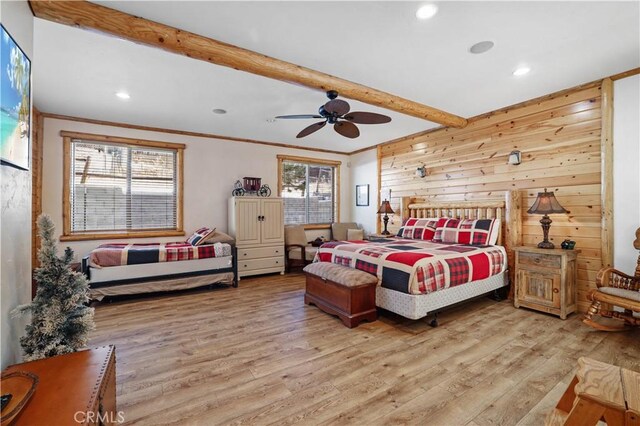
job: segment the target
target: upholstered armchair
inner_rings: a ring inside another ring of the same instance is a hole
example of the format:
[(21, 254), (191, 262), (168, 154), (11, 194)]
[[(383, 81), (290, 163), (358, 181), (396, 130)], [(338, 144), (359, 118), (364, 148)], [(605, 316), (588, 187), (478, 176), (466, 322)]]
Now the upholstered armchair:
[[(285, 262), (287, 273), (293, 267), (303, 267), (312, 262), (318, 250), (318, 247), (314, 247), (308, 242), (304, 227), (303, 225), (287, 225), (285, 228)], [(331, 240), (340, 240), (340, 241), (360, 239), (364, 238), (363, 232), (355, 222), (349, 222), (341, 223), (335, 222), (331, 224)], [(353, 238), (349, 238), (350, 234)]]
[[(334, 222), (331, 226), (331, 239), (337, 241), (344, 241), (349, 240), (349, 231), (362, 231), (356, 222)], [(363, 233), (359, 233), (360, 237), (358, 238), (350, 238), (353, 239), (364, 239)]]
[[(588, 297), (592, 302), (583, 322), (599, 330), (608, 331), (617, 331), (624, 330), (626, 326), (640, 326), (640, 317), (633, 315), (640, 313), (640, 256), (639, 256), (634, 276), (628, 275), (613, 268), (604, 268), (599, 271), (596, 278), (597, 289), (591, 291)], [(624, 322), (619, 327), (600, 324), (592, 319), (595, 314), (603, 317), (620, 319)], [(624, 312), (604, 310), (602, 308), (603, 303), (624, 309)], [(634, 244), (635, 250), (640, 250), (640, 228), (637, 229)]]
[(313, 247), (308, 243), (304, 227), (301, 225), (287, 225), (285, 228), (285, 265), (287, 272), (293, 267), (303, 267), (312, 262), (317, 251), (317, 247)]

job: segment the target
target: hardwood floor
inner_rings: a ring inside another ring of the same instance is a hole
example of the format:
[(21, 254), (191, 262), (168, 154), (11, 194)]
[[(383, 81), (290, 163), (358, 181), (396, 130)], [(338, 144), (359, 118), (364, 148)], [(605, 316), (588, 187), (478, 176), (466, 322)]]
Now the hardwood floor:
[(426, 320), (410, 321), (385, 311), (378, 321), (349, 330), (337, 319), (303, 303), (304, 277), (298, 274), (242, 279), (239, 288), (204, 290), (99, 304), (96, 308), (96, 331), (92, 333), (91, 345), (116, 344), (118, 405), (128, 424), (330, 424), (539, 425), (571, 381), (578, 357), (587, 356), (640, 372), (640, 330), (622, 333), (597, 332), (582, 324), (576, 314), (564, 321), (552, 316), (513, 307), (508, 301), (498, 303), (484, 297), (440, 314), (440, 327), (431, 329)]

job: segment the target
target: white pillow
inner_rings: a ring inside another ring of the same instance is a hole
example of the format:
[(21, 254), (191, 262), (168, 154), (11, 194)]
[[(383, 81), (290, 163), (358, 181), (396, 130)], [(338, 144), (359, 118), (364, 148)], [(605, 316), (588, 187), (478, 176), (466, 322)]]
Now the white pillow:
[(348, 229), (347, 232), (347, 240), (350, 241), (364, 240), (364, 230), (360, 229)]

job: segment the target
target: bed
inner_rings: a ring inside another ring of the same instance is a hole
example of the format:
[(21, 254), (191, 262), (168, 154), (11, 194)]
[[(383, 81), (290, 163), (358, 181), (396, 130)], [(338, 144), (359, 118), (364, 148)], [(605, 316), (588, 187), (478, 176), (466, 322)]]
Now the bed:
[[(401, 236), (370, 241), (332, 242), (322, 245), (318, 251), (315, 261), (333, 262), (374, 274), (380, 279), (376, 292), (376, 305), (410, 319), (420, 319), (445, 307), (462, 302), (507, 286), (512, 281), (509, 277), (513, 270), (513, 247), (520, 245), (521, 201), (519, 191), (508, 191), (504, 200), (445, 202), (430, 202), (403, 197), (400, 208), (405, 225), (399, 230)], [(444, 233), (453, 232), (446, 228), (448, 223), (471, 224), (480, 228), (477, 239), (475, 228), (470, 231), (459, 227), (456, 236), (442, 241)], [(456, 238), (465, 243), (452, 243)], [(486, 244), (493, 239), (496, 244)]]
[(219, 243), (194, 246), (185, 242), (139, 244), (115, 243), (102, 244), (83, 259), (81, 268), (90, 280), (90, 299), (101, 300), (106, 296), (113, 296), (188, 289), (213, 284), (227, 284), (237, 287), (237, 266), (235, 246), (225, 243)]

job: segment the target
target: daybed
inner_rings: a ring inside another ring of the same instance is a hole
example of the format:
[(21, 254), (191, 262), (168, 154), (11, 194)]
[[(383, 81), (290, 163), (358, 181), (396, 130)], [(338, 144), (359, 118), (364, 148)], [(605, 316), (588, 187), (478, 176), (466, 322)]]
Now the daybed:
[(213, 284), (224, 283), (237, 287), (237, 271), (236, 250), (234, 245), (219, 242), (208, 244), (192, 245), (189, 241), (183, 242), (139, 244), (114, 243), (102, 244), (83, 259), (81, 268), (90, 280), (90, 299), (101, 300), (106, 296), (111, 296), (186, 289)]
[(321, 245), (315, 260), (336, 263), (365, 271), (377, 276), (379, 281), (376, 291), (376, 305), (411, 319), (419, 319), (444, 307), (485, 294), (509, 285), (509, 265), (513, 260), (512, 247), (520, 244), (520, 194), (516, 191), (509, 191), (505, 200), (475, 202), (465, 201), (453, 203), (419, 202), (407, 198), (403, 199), (401, 209), (406, 222), (399, 231), (400, 236), (372, 241), (347, 242), (343, 241), (331, 242)]

